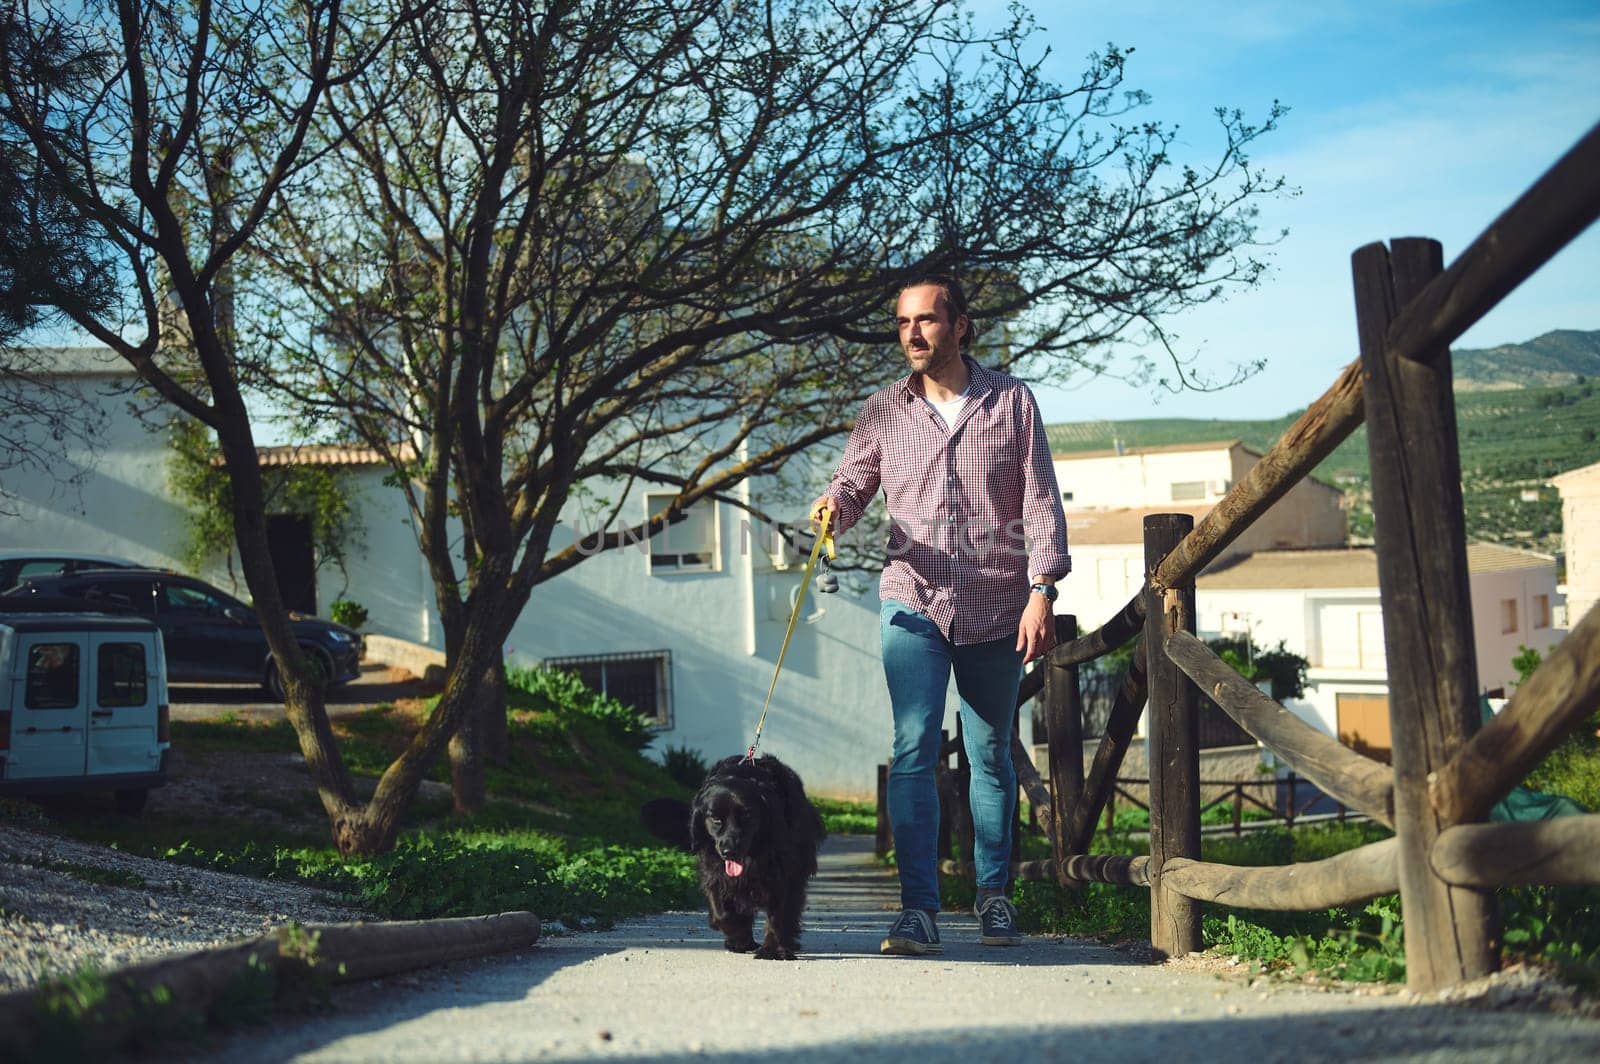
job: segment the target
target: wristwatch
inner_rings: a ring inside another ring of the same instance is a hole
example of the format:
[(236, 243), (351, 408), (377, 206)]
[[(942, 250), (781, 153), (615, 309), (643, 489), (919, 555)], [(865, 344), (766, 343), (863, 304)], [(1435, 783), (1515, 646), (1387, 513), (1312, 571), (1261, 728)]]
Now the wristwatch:
[(1030, 592), (1037, 593), (1043, 596), (1049, 602), (1054, 603), (1058, 597), (1058, 590), (1054, 585), (1045, 583), (1035, 583), (1030, 585)]

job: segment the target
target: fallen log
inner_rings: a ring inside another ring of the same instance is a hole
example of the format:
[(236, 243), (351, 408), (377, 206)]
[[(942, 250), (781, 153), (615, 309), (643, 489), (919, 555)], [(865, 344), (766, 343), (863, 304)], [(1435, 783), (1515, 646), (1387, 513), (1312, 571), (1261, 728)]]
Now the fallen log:
[(230, 1018), (230, 1014), (268, 1013), (274, 1000), (294, 988), (341, 983), (401, 973), (421, 967), (526, 948), (536, 943), (541, 931), (539, 917), (526, 911), (486, 916), (436, 920), (287, 926), (253, 939), (0, 995), (0, 1059), (36, 1059), (46, 1051), (83, 1055), (104, 1053)]

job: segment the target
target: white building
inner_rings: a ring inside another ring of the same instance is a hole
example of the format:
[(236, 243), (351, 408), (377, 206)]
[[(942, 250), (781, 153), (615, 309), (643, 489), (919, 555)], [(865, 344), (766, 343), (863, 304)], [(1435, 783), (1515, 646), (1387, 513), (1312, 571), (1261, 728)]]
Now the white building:
[(1569, 626), (1575, 626), (1600, 599), (1600, 462), (1553, 477), (1551, 482), (1557, 488), (1562, 500), (1563, 539), (1566, 562), (1566, 617)]
[[(1263, 456), (1236, 440), (1213, 443), (1054, 455), (1055, 472), (1066, 506), (1073, 571), (1061, 584), (1060, 610), (1078, 615), (1080, 630), (1093, 630), (1121, 609), (1144, 582), (1143, 520), (1149, 514), (1184, 511), (1199, 520)], [(1242, 554), (1279, 548), (1341, 546), (1346, 542), (1342, 492), (1319, 481), (1306, 477), (1243, 532), (1220, 556), (1215, 566)]]
[[(689, 746), (711, 759), (745, 752), (760, 714), (802, 569), (791, 556), (777, 561), (742, 511), (730, 505), (708, 502), (648, 543), (598, 555), (537, 588), (505, 647), (512, 660), (574, 667), (593, 682), (651, 709), (661, 724), (656, 746)], [(99, 427), (95, 448), (71, 447), (58, 476), (15, 470), (5, 480), (11, 514), (0, 519), (0, 549), (41, 547), (124, 556), (154, 566), (181, 569), (189, 517), (168, 486), (171, 454), (165, 434), (128, 414), (128, 396), (134, 378), (124, 362), (104, 350), (55, 351), (57, 383), (82, 395), (85, 419)], [(878, 649), (876, 584), (865, 593), (807, 597), (808, 622), (797, 626), (766, 724), (762, 749), (790, 761), (816, 793), (869, 798), (876, 788), (875, 766), (888, 757), (892, 732)], [(371, 611), (366, 631), (443, 648), (432, 585), (400, 493), (382, 482), (388, 470), (361, 447), (264, 448), (263, 463), (310, 462), (343, 470), (364, 529), (345, 573), (327, 564), (316, 569), (314, 606), (323, 611), (339, 596), (355, 599)], [(274, 515), (274, 553), (301, 554), (313, 549), (290, 515)], [(245, 596), (222, 564), (196, 575)], [(647, 516), (643, 491), (628, 499), (630, 522)], [(552, 546), (560, 550), (576, 533), (563, 527)]]
[[(1273, 647), (1279, 642), (1309, 660), (1308, 687), (1303, 700), (1288, 707), (1321, 730), (1359, 748), (1387, 751), (1389, 740), (1386, 661), (1376, 551), (1368, 548), (1262, 551), (1200, 575), (1196, 593), (1197, 628), (1204, 634), (1249, 634), (1258, 646)], [(1547, 653), (1563, 634), (1550, 624), (1556, 584), (1554, 558), (1493, 545), (1471, 544), (1467, 550), (1479, 692), (1499, 694), (1517, 679), (1511, 662), (1523, 645)]]

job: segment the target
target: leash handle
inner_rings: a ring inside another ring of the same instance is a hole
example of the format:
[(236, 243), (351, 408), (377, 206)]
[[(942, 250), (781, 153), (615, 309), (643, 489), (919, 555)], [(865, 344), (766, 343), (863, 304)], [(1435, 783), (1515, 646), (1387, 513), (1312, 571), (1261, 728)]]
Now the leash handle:
[(753, 761), (757, 750), (770, 704), (789, 644), (804, 602), (808, 585), (821, 552), (825, 549), (830, 560), (837, 556), (830, 530), (831, 512), (825, 509), (821, 513), (821, 527), (816, 541), (809, 556), (787, 627), (753, 740), (745, 755), (745, 762)]

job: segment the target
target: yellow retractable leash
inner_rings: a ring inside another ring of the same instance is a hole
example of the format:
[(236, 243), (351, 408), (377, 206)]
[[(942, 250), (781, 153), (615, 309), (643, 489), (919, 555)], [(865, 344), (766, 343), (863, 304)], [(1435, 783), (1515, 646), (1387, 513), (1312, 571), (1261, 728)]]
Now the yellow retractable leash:
[(832, 513), (824, 508), (821, 513), (821, 528), (807, 562), (796, 599), (777, 660), (773, 676), (755, 732), (755, 736), (745, 755), (745, 761), (754, 761), (766, 717), (787, 650), (805, 599), (806, 591), (819, 557), (825, 548), (829, 560), (836, 558), (835, 546), (829, 528)]

